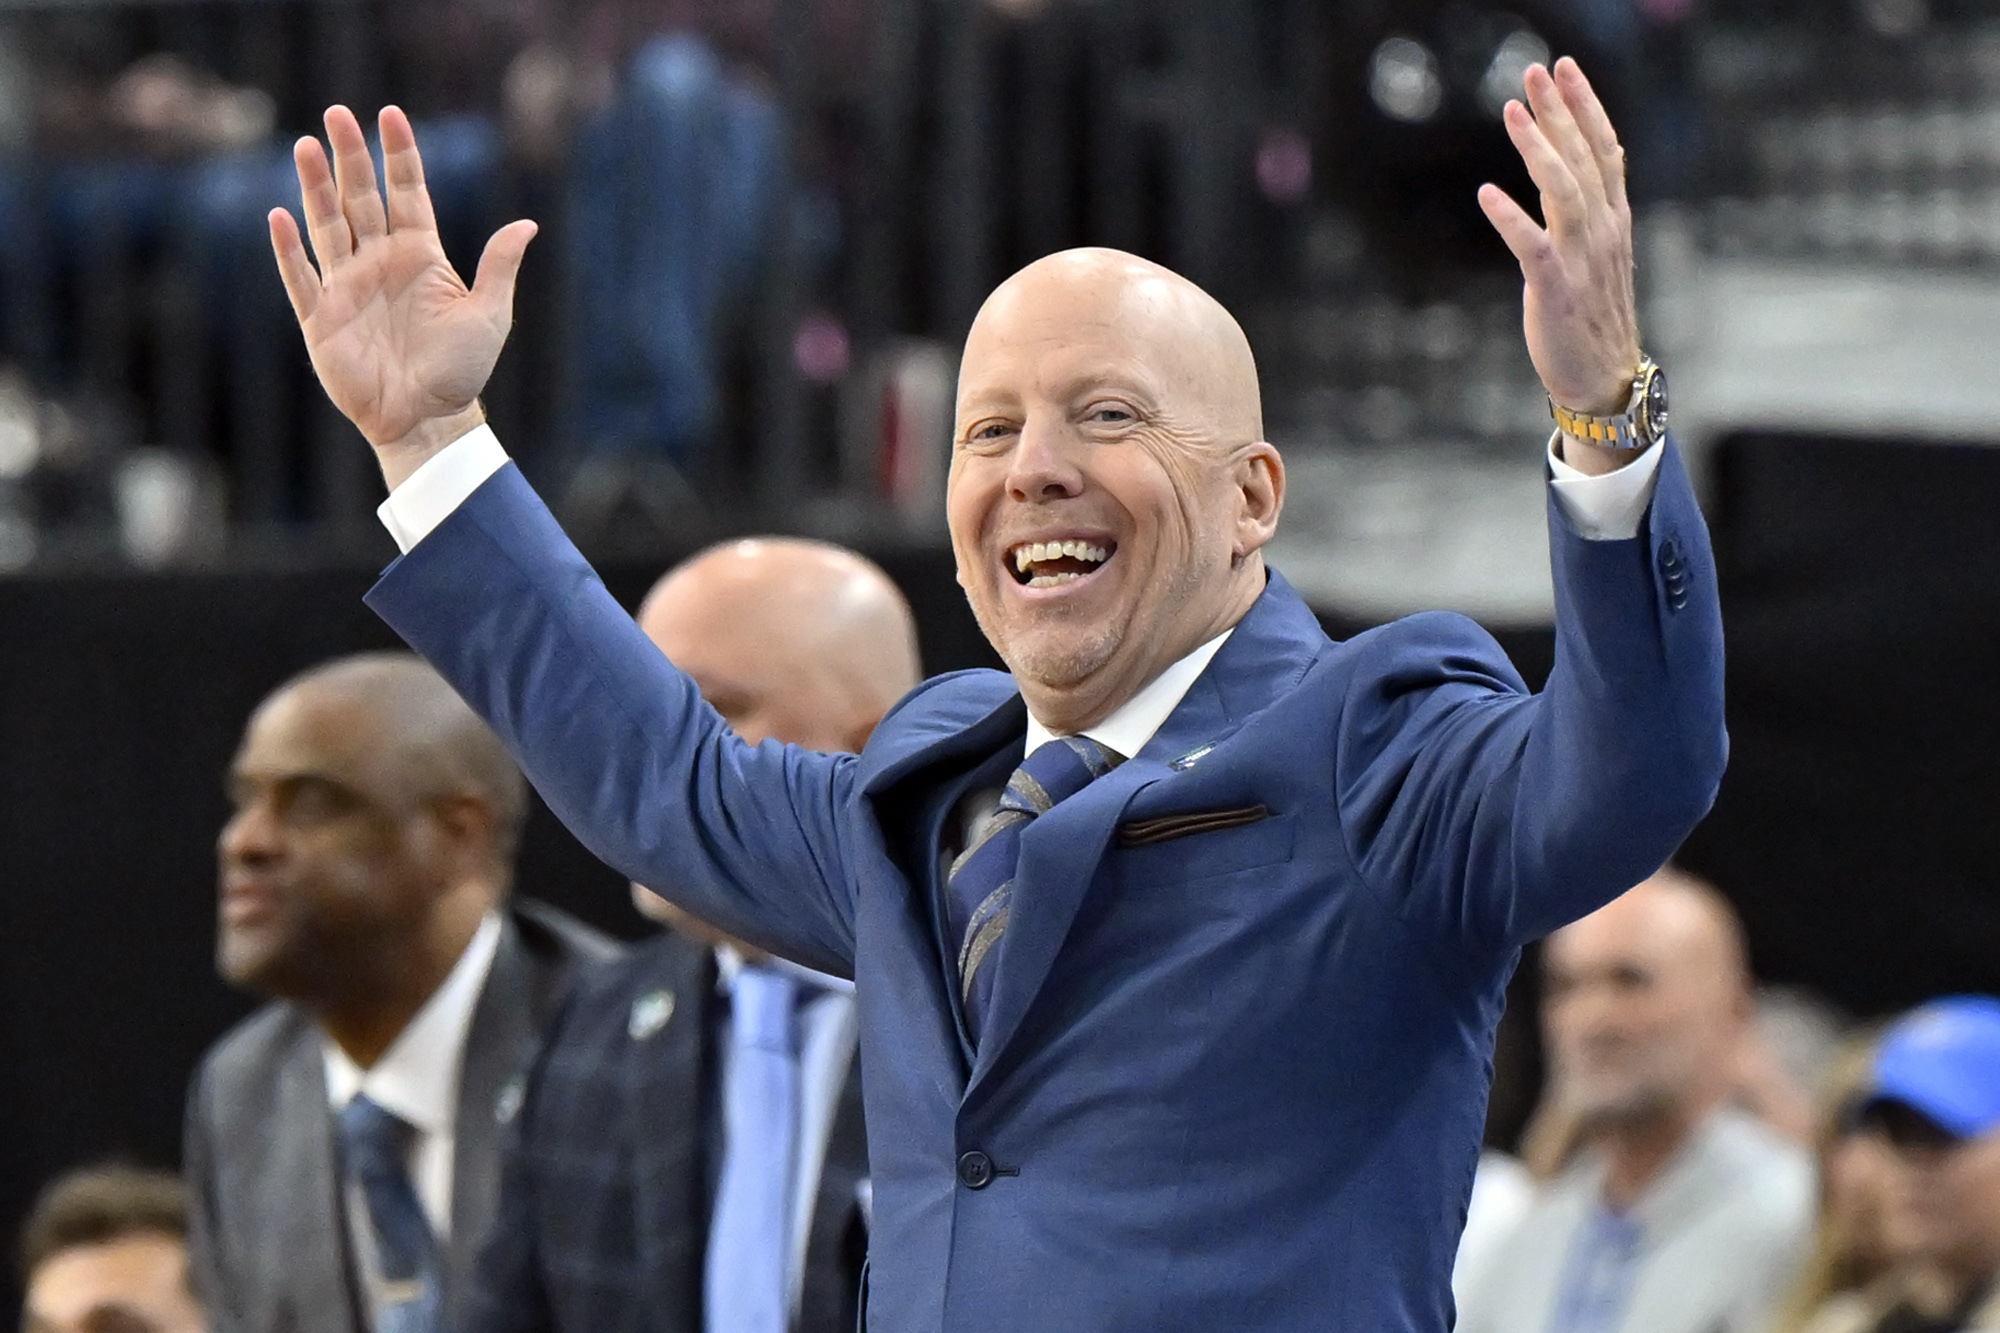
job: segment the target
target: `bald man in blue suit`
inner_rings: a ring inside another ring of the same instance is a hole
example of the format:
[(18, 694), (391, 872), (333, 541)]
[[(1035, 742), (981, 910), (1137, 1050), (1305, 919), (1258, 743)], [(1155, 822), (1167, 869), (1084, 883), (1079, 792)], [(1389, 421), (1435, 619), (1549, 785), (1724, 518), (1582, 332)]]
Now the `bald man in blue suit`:
[(1254, 363), (1236, 322), (1192, 284), (1130, 255), (1081, 250), (1038, 261), (994, 292), (967, 338), (947, 506), (961, 583), (1009, 671), (948, 675), (913, 691), (856, 758), (740, 742), (610, 599), (484, 428), (476, 399), (503, 343), (528, 222), (501, 230), (467, 289), (436, 248), (414, 139), (399, 111), (382, 113), (387, 183), (378, 191), (359, 124), (340, 107), (297, 154), (316, 266), (289, 215), (273, 214), (273, 245), (323, 384), (376, 448), (392, 493), (383, 515), (405, 550), (370, 601), (489, 718), (559, 815), (607, 861), (736, 936), (857, 982), (875, 1213), (865, 1323), (872, 1331), (1446, 1330), (1449, 1269), (1472, 1175), (1503, 988), (1523, 944), (1609, 900), (1662, 863), (1712, 800), (1724, 761), (1721, 628), (1704, 525), (1662, 424), (1655, 371), (1639, 352), (1621, 149), (1585, 77), (1568, 61), (1531, 71), (1506, 124), (1541, 189), (1546, 228), (1492, 186), (1481, 203), (1524, 267), (1528, 344), (1564, 428), (1547, 449), (1558, 659), (1545, 691), (1531, 695), (1490, 638), (1462, 617), (1423, 614), (1337, 644), (1263, 557), (1285, 497), (1283, 460), (1263, 438)]

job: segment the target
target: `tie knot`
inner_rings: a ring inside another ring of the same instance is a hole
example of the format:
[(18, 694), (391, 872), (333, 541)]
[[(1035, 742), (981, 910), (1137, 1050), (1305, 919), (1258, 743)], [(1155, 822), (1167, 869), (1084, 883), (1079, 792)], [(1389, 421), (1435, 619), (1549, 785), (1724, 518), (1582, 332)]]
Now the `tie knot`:
[(353, 1167), (362, 1174), (388, 1167), (401, 1173), (404, 1154), (413, 1131), (412, 1125), (363, 1094), (356, 1094), (340, 1112), (342, 1138)]
[(732, 1027), (738, 1042), (781, 1054), (791, 1054), (794, 1013), (799, 983), (791, 974), (774, 967), (747, 964), (738, 971), (731, 987)]
[(1010, 777), (1001, 806), (1040, 815), (1124, 762), (1125, 757), (1086, 736), (1068, 736), (1049, 741), (1027, 756)]

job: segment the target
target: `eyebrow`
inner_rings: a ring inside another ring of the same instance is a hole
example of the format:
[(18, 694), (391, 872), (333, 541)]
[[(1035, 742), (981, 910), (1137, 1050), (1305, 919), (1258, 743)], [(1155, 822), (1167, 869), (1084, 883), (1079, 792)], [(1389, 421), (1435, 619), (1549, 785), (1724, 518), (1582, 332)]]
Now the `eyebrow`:
[[(1074, 376), (1058, 384), (1048, 396), (1051, 401), (1071, 403), (1095, 393), (1111, 392), (1134, 400), (1137, 405), (1149, 408), (1158, 407), (1159, 395), (1155, 386), (1127, 375), (1099, 373), (1088, 373)], [(957, 410), (960, 420), (976, 417), (999, 407), (1017, 404), (1023, 395), (1015, 387), (981, 387), (967, 394)]]

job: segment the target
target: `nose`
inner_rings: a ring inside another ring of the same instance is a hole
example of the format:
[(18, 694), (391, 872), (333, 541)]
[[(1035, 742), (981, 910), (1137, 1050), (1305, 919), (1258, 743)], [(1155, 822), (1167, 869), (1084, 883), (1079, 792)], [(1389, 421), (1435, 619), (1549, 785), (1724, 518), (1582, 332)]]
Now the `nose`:
[(1083, 476), (1078, 456), (1081, 443), (1063, 426), (1041, 415), (1030, 415), (1011, 455), (1007, 483), (1010, 496), (1020, 502), (1035, 503), (1074, 497), (1083, 490)]
[(281, 851), (276, 825), (261, 801), (242, 806), (225, 824), (218, 837), (218, 859), (224, 867), (256, 867), (268, 864), (277, 858)]

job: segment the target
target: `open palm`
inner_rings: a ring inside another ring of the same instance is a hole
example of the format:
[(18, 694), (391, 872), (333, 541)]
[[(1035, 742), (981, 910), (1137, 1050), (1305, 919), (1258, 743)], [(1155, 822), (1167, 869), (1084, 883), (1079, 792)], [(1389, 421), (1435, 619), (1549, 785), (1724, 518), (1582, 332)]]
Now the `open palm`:
[(1524, 325), (1531, 357), (1553, 401), (1575, 411), (1604, 414), (1623, 410), (1640, 357), (1633, 275), (1632, 217), (1626, 191), (1623, 149), (1599, 100), (1573, 59), (1563, 58), (1552, 70), (1533, 65), (1525, 76), (1526, 104), (1511, 101), (1504, 110), (1505, 126), (1539, 190), (1545, 228), (1496, 185), (1483, 186), (1479, 198), (1485, 212), (1521, 264), (1525, 280)]
[(493, 370), (511, 324), (514, 283), (535, 224), (516, 221), (490, 239), (471, 288), (454, 271), (442, 250), (413, 132), (405, 115), (395, 108), (384, 109), (379, 120), (388, 189), (380, 192), (360, 125), (345, 107), (333, 107), (325, 115), (332, 162), (317, 139), (301, 139), (294, 153), (316, 267), (308, 256), (296, 221), (282, 208), (269, 215), (274, 252), (315, 370), (331, 400), (382, 453), (414, 448), (427, 453), (450, 441), (426, 436), (477, 419), (477, 396)]

